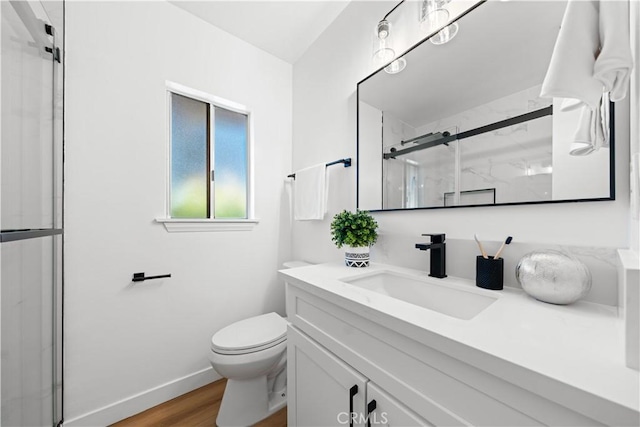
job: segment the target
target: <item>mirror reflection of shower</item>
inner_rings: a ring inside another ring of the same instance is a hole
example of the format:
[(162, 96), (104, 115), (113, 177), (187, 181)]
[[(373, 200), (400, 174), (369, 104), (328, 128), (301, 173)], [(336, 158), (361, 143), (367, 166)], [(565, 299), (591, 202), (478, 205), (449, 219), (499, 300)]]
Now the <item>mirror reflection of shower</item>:
[[(371, 210), (428, 208), (592, 200), (610, 200), (614, 197), (613, 162), (612, 150), (604, 143), (600, 149), (581, 156), (574, 155), (579, 110), (562, 109), (562, 99), (541, 98), (541, 87), (566, 6), (564, 1), (544, 2), (523, 0), (516, 2), (480, 2), (458, 19), (460, 30), (455, 39), (443, 46), (434, 45), (428, 37), (404, 55), (408, 64), (403, 72), (392, 76), (381, 69), (358, 83), (358, 208)], [(428, 14), (439, 9), (447, 9), (454, 16), (456, 3), (441, 4), (432, 0), (414, 2), (413, 20), (422, 15), (423, 24)], [(486, 22), (491, 22), (493, 31), (487, 31)], [(613, 108), (608, 118), (613, 121)], [(440, 27), (424, 36), (440, 31)]]

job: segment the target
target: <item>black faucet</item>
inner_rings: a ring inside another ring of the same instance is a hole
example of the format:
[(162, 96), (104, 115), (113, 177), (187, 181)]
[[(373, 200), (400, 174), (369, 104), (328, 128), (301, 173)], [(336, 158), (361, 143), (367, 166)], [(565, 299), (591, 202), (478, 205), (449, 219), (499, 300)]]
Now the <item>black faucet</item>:
[(414, 246), (418, 249), (425, 251), (431, 248), (430, 259), (430, 272), (429, 276), (439, 278), (443, 278), (447, 277), (446, 272), (446, 252), (445, 233), (439, 234), (422, 234), (422, 236), (431, 236), (431, 244), (423, 243), (419, 243)]

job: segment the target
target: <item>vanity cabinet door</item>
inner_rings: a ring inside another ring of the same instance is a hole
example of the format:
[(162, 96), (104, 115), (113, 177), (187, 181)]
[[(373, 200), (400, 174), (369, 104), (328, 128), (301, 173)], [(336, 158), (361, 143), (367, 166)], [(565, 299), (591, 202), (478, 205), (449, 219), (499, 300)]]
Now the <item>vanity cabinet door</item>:
[[(367, 378), (362, 375), (294, 328), (289, 326), (287, 337), (288, 347), (287, 351), (288, 401), (288, 426), (364, 426), (365, 419), (364, 410)], [(350, 424), (350, 410), (356, 414), (354, 422)]]
[(370, 381), (367, 385), (367, 400), (368, 404), (375, 400), (375, 409), (369, 413), (369, 420), (372, 426), (397, 427), (407, 427), (414, 426), (418, 427), (435, 425), (421, 417)]

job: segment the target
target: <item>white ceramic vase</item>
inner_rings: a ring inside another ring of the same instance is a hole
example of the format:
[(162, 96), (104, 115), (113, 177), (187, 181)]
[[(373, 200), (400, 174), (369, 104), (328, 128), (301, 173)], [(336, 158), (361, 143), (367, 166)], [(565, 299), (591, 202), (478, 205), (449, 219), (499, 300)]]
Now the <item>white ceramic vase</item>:
[(353, 267), (360, 268), (369, 266), (370, 252), (370, 246), (362, 247), (355, 247), (347, 246), (345, 250), (345, 264), (349, 267)]

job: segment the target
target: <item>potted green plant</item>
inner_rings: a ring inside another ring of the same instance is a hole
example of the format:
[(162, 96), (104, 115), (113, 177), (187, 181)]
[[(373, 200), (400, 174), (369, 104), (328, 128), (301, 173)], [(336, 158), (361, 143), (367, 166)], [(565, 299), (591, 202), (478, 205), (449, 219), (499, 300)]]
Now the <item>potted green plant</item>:
[(347, 266), (354, 267), (369, 267), (369, 252), (370, 246), (376, 242), (378, 236), (377, 231), (378, 224), (375, 220), (368, 212), (357, 210), (355, 213), (345, 210), (334, 216), (331, 225), (332, 240), (338, 248), (346, 246), (345, 255), (345, 262)]

